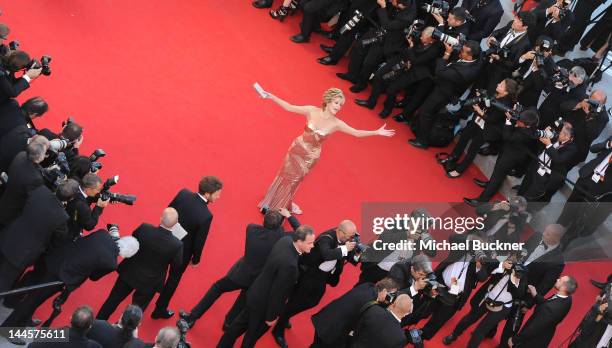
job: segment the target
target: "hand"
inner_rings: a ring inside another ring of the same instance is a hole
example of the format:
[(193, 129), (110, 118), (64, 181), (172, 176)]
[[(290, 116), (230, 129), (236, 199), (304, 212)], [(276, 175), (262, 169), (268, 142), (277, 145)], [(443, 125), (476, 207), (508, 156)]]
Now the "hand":
[(445, 42), (444, 44), (445, 48), (445, 54), (451, 55), (450, 54), (452, 53), (453, 47), (453, 46), (448, 43)]
[(408, 45), (411, 49), (414, 45), (414, 43), (412, 37), (408, 37), (407, 39)]
[(525, 53), (521, 56), (521, 59), (526, 60), (533, 60), (535, 57), (535, 52), (533, 50)]
[(537, 294), (537, 289), (532, 285), (528, 285), (528, 292), (532, 295), (530, 296), (535, 297)]
[(431, 13), (433, 18), (439, 23), (437, 24), (443, 25), (444, 23), (444, 19), (440, 14), (436, 13)]
[(510, 211), (510, 203), (507, 201), (501, 201), (500, 203), (499, 201), (499, 206), (502, 210), (509, 211)]
[(288, 218), (292, 215), (291, 214), (288, 210), (289, 209), (284, 208), (280, 208), (279, 211), (279, 212), (283, 217)]
[(382, 8), (386, 8), (386, 0), (377, 0), (377, 4)]
[(32, 68), (27, 70), (25, 74), (26, 75), (32, 80), (36, 79), (37, 78), (41, 75), (42, 71), (42, 67), (40, 68)]
[(395, 134), (395, 130), (391, 129), (386, 129), (386, 123), (376, 131), (376, 134), (382, 136), (390, 137), (394, 135)]
[(267, 326), (271, 327), (275, 326), (278, 320), (278, 318), (277, 318), (272, 321), (265, 321), (266, 325), (269, 325)]
[(497, 42), (497, 40), (493, 37), (488, 37), (487, 40), (487, 44), (490, 48), (493, 42)]
[(482, 110), (478, 104), (475, 104), (472, 106), (474, 110), (479, 116), (483, 116), (484, 115), (484, 111)]
[(584, 112), (584, 113), (588, 114), (590, 113), (589, 108), (588, 99), (586, 99), (577, 104), (576, 109), (581, 108)]
[(345, 245), (347, 249), (348, 252), (353, 251), (357, 243), (355, 242), (346, 242)]
[(539, 138), (539, 141), (545, 145), (547, 146), (552, 144), (551, 139), (547, 138)]
[(482, 266), (481, 261), (477, 260), (475, 263), (476, 269), (479, 270), (483, 267)]
[(457, 278), (455, 277), (451, 277), (451, 284), (453, 285), (457, 285)]
[(508, 262), (507, 260), (502, 263), (502, 267), (507, 270), (508, 270), (512, 269), (513, 265), (513, 263), (509, 261)]
[(506, 112), (505, 115), (507, 120), (511, 120), (512, 119), (512, 115), (508, 112)]
[(500, 56), (496, 54), (492, 54), (489, 56), (491, 60), (495, 61), (500, 60)]
[(550, 6), (549, 11), (550, 15), (556, 20), (559, 20), (560, 18), (559, 16), (560, 12), (560, 8), (555, 5), (551, 7)]
[(606, 302), (607, 303), (603, 303), (599, 305), (599, 310), (598, 308), (600, 315), (603, 315), (607, 309), (608, 307), (608, 303)]
[(411, 67), (411, 63), (410, 61), (406, 61), (405, 64), (406, 69), (410, 69)]
[(82, 145), (84, 137), (83, 136), (82, 134), (75, 142), (73, 145), (73, 148), (78, 149)]
[(99, 207), (103, 208), (107, 207), (111, 199), (103, 200), (100, 198), (99, 198), (96, 204)]
[(421, 278), (417, 280), (416, 280), (413, 285), (414, 289), (418, 291), (424, 289), (427, 283), (426, 282), (425, 278)]
[(508, 340), (508, 345), (509, 347), (513, 347), (513, 344), (511, 336)]

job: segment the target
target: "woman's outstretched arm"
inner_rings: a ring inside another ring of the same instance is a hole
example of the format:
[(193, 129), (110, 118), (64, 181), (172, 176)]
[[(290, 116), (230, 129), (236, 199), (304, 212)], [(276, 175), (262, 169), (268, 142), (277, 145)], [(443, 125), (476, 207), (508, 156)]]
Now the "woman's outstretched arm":
[(356, 137), (380, 136), (384, 136), (389, 137), (393, 136), (395, 134), (395, 130), (391, 129), (386, 129), (386, 124), (379, 128), (380, 129), (370, 131), (366, 130), (358, 130), (353, 128), (344, 122), (339, 120), (338, 121), (337, 129), (342, 132)]
[(298, 106), (291, 104), (280, 98), (268, 92), (266, 92), (268, 96), (267, 95), (267, 99), (269, 99), (273, 101), (283, 108), (285, 110), (291, 112), (300, 114), (306, 116), (317, 107), (311, 106)]

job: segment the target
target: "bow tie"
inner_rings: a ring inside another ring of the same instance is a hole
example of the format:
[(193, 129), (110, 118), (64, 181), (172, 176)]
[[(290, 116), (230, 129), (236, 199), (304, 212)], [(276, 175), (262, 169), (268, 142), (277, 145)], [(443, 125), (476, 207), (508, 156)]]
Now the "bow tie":
[(548, 249), (548, 245), (546, 244), (542, 241), (538, 244), (542, 246), (543, 246), (544, 250), (547, 250)]

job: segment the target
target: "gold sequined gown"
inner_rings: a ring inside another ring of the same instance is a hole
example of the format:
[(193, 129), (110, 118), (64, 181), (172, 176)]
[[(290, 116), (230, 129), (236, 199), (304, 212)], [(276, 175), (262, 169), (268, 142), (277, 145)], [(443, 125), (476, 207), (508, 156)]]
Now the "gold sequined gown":
[(270, 186), (264, 199), (259, 203), (258, 207), (261, 208), (265, 206), (271, 209), (285, 208), (291, 211), (293, 198), (298, 187), (308, 172), (312, 169), (319, 159), (321, 151), (321, 146), (328, 134), (316, 129), (309, 123), (305, 127), (304, 132), (293, 141), (286, 156), (283, 164), (276, 177)]

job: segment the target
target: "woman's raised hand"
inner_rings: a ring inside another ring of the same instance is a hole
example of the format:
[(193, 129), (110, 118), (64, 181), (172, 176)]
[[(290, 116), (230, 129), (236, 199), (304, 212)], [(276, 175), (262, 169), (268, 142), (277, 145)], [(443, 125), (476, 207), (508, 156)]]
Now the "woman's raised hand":
[(377, 134), (381, 136), (391, 137), (392, 136), (395, 134), (395, 130), (393, 129), (386, 129), (386, 124), (385, 124), (377, 130)]

